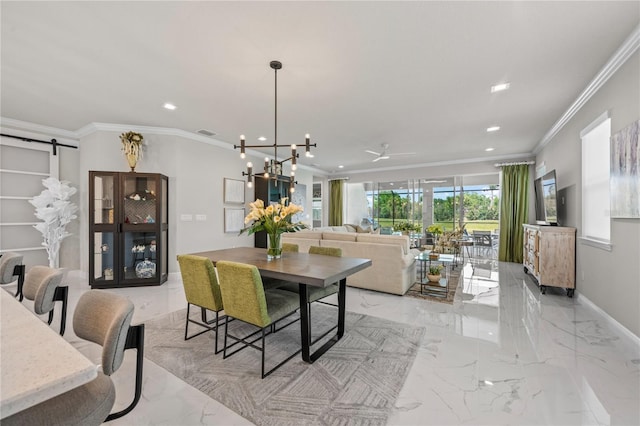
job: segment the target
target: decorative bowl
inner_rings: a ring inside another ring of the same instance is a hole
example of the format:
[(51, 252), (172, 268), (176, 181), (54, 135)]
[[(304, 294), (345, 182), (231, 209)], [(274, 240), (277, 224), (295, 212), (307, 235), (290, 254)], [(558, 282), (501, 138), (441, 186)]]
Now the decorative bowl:
[(144, 261), (137, 264), (135, 268), (135, 273), (138, 278), (154, 278), (156, 271), (156, 264), (148, 260), (144, 260)]

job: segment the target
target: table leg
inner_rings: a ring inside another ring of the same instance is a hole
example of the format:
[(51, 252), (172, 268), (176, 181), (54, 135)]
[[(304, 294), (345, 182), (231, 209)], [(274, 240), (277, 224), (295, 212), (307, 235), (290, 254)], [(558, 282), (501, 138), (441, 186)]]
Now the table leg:
[(338, 297), (338, 328), (337, 335), (338, 339), (343, 337), (345, 328), (346, 304), (346, 278), (340, 280), (339, 286)]
[(310, 353), (311, 337), (309, 319), (309, 305), (306, 301), (308, 300), (307, 295), (307, 285), (299, 283), (300, 305), (301, 344), (302, 360), (308, 363), (312, 363), (325, 353), (329, 349), (343, 337), (345, 329), (346, 305), (346, 278), (340, 280), (338, 294), (338, 322), (336, 335), (332, 337), (313, 353)]
[(300, 283), (299, 286), (300, 314), (301, 340), (301, 348), (302, 358), (306, 363), (311, 363), (310, 350), (311, 334), (310, 336), (309, 309), (307, 290), (307, 285)]

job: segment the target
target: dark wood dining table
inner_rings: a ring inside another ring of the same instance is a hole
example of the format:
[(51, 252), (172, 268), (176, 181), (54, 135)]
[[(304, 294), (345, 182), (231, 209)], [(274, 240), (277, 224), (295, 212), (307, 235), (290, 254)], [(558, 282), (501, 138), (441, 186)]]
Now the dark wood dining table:
[[(247, 247), (234, 248), (200, 252), (191, 254), (210, 258), (215, 265), (218, 261), (230, 261), (254, 265), (258, 268), (261, 276), (295, 282), (299, 282), (301, 335), (301, 347), (302, 359), (308, 363), (312, 363), (316, 360), (343, 337), (345, 329), (346, 291), (346, 283), (347, 277), (372, 265), (371, 259), (326, 256), (306, 253), (283, 253), (281, 259), (267, 260), (266, 249)], [(310, 315), (307, 293), (307, 286), (320, 287), (326, 287), (339, 281), (338, 300), (338, 322), (336, 334), (311, 354), (311, 336), (309, 319)]]

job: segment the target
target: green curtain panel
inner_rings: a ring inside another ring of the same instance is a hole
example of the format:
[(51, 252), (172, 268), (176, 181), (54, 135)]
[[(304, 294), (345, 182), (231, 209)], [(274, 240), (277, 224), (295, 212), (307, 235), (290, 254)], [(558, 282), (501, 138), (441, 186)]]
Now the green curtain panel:
[(330, 182), (330, 193), (329, 216), (329, 226), (341, 226), (343, 223), (343, 180), (334, 180)]
[(502, 166), (502, 192), (500, 210), (500, 230), (499, 253), (499, 260), (504, 261), (520, 263), (523, 261), (523, 224), (527, 223), (528, 213), (528, 198), (529, 164)]

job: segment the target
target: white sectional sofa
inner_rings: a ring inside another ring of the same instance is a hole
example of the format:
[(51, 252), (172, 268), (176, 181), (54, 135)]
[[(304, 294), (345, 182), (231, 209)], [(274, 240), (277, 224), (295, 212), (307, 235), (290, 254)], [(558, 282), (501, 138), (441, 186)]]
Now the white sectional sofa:
[(349, 257), (367, 258), (372, 260), (372, 266), (347, 278), (347, 286), (357, 287), (399, 295), (404, 295), (415, 281), (415, 250), (410, 249), (410, 242), (408, 236), (380, 235), (365, 233), (343, 232), (322, 232), (315, 230), (307, 230), (299, 232), (283, 234), (282, 241), (298, 245), (300, 252), (308, 252), (310, 246), (333, 247), (342, 248), (342, 256)]

